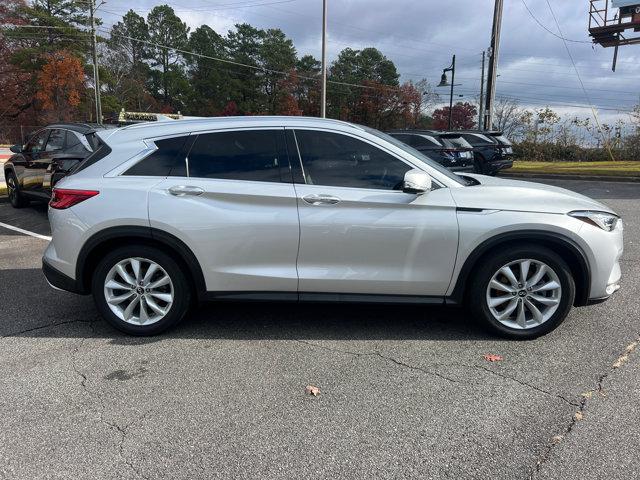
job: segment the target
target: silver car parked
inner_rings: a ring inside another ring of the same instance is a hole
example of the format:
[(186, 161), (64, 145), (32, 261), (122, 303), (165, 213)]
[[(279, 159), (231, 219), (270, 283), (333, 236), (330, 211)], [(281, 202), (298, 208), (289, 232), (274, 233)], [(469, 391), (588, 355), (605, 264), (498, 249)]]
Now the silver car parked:
[(470, 174), (459, 177), (410, 147), (376, 130), (342, 122), (300, 117), (245, 117), (158, 122), (99, 132), (100, 147), (54, 190), (49, 212), (54, 237), (43, 258), (43, 271), (52, 286), (80, 294), (93, 294), (98, 310), (114, 327), (134, 335), (154, 335), (178, 323), (195, 301), (241, 299), (293, 301), (365, 302), (468, 305), (480, 321), (496, 333), (513, 338), (533, 338), (549, 332), (564, 320), (572, 306), (582, 306), (605, 300), (619, 288), (623, 233), (622, 220), (605, 205), (561, 188)]

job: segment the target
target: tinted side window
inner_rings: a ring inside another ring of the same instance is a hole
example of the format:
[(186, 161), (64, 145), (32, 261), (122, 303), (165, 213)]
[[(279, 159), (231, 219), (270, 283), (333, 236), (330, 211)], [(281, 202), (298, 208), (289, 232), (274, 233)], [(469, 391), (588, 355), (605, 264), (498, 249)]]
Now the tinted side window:
[(189, 153), (189, 176), (193, 177), (270, 182), (282, 182), (280, 165), (284, 166), (285, 159), (281, 158), (278, 138), (283, 135), (281, 130), (246, 130), (203, 134), (199, 135)]
[(51, 131), (46, 144), (45, 151), (49, 152), (63, 150), (65, 143), (65, 131), (58, 129), (53, 129)]
[(93, 152), (76, 166), (71, 173), (76, 173), (81, 171), (93, 165), (110, 154), (112, 150), (109, 146), (104, 143), (96, 136), (96, 144)]
[(156, 176), (160, 177), (173, 176), (186, 176), (186, 172), (185, 155), (181, 153), (188, 137), (184, 136), (157, 140), (154, 143), (158, 149), (125, 172), (124, 175), (147, 176)]
[(66, 145), (65, 149), (67, 153), (74, 154), (81, 154), (85, 155), (89, 153), (89, 150), (83, 145), (78, 136), (78, 135), (70, 131), (66, 131)]
[(412, 141), (413, 137), (413, 135), (405, 134), (394, 134), (396, 133), (390, 135), (394, 136), (393, 137), (404, 143), (408, 145), (413, 145)]
[(475, 146), (492, 145), (493, 143), (492, 141), (485, 137), (480, 135), (470, 134), (463, 134), (463, 138), (472, 145)]
[(45, 145), (47, 138), (49, 134), (49, 130), (45, 129), (35, 134), (28, 142), (26, 147), (25, 152), (32, 153), (38, 153), (44, 150)]
[(297, 130), (296, 134), (299, 146), (306, 178), (307, 184), (357, 188), (394, 190), (402, 187), (405, 173), (412, 168), (393, 156), (368, 143), (345, 135), (327, 132), (304, 130)]
[(436, 148), (442, 145), (440, 143), (436, 138), (430, 136), (422, 135), (415, 135), (414, 142), (412, 146), (420, 148)]

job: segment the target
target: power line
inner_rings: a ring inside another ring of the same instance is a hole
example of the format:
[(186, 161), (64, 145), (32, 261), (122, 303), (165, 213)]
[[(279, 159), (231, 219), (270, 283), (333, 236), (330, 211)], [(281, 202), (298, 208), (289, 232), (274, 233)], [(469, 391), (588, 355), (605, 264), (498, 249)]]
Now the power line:
[(596, 110), (593, 106), (576, 65), (570, 50), (568, 46), (557, 18), (549, 0), (545, 0), (551, 13), (559, 33), (563, 38), (563, 44), (572, 63), (586, 99), (591, 106), (592, 113), (596, 122), (598, 129), (601, 134), (603, 139), (603, 143), (607, 149), (612, 161), (616, 161), (606, 138), (602, 130)]
[(540, 21), (533, 13), (530, 9), (525, 0), (521, 0), (522, 3), (532, 19), (543, 29), (555, 37), (560, 39), (564, 41), (575, 43), (583, 43), (592, 44), (592, 41), (576, 40), (568, 39), (553, 32)]

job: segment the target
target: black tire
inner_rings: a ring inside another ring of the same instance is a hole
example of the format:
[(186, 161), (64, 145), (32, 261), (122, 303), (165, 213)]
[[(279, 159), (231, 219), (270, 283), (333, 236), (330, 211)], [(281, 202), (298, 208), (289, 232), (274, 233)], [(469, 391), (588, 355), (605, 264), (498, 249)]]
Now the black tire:
[(8, 171), (5, 176), (7, 187), (7, 192), (11, 205), (15, 208), (22, 208), (29, 205), (29, 200), (25, 198), (21, 191), (17, 178), (14, 172)]
[(483, 174), (485, 173), (484, 164), (485, 160), (484, 159), (480, 154), (476, 154), (476, 157), (474, 161), (474, 173), (479, 174)]
[[(134, 245), (119, 248), (108, 254), (100, 261), (95, 270), (92, 279), (92, 292), (97, 309), (107, 322), (117, 329), (125, 333), (138, 336), (149, 336), (161, 333), (175, 326), (183, 319), (190, 308), (192, 296), (191, 285), (182, 267), (163, 251), (153, 247), (142, 245)], [(170, 277), (173, 287), (174, 300), (164, 317), (154, 323), (147, 325), (138, 325), (127, 322), (116, 315), (109, 306), (105, 297), (104, 287), (106, 278), (110, 270), (119, 262), (125, 259), (139, 257), (150, 260), (158, 264)]]
[[(508, 248), (490, 254), (481, 261), (469, 283), (468, 306), (478, 321), (489, 331), (502, 337), (521, 340), (534, 339), (551, 332), (563, 322), (573, 305), (576, 292), (575, 282), (570, 268), (560, 256), (551, 250), (534, 244), (527, 244)], [(530, 259), (543, 262), (553, 270), (557, 276), (561, 286), (560, 302), (556, 310), (550, 318), (540, 325), (526, 329), (511, 328), (497, 320), (491, 312), (487, 299), (487, 289), (494, 274), (505, 265), (520, 259)]]

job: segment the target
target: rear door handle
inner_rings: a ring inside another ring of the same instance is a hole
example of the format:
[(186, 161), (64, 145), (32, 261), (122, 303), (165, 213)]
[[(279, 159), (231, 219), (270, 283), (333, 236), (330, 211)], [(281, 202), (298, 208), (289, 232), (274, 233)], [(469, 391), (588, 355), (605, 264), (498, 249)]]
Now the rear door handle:
[(338, 204), (341, 200), (338, 198), (330, 195), (320, 194), (311, 194), (303, 197), (303, 199), (307, 204), (314, 205), (331, 205)]
[(204, 189), (196, 186), (186, 186), (182, 185), (180, 186), (176, 186), (169, 188), (169, 194), (176, 196), (199, 196), (204, 193)]

